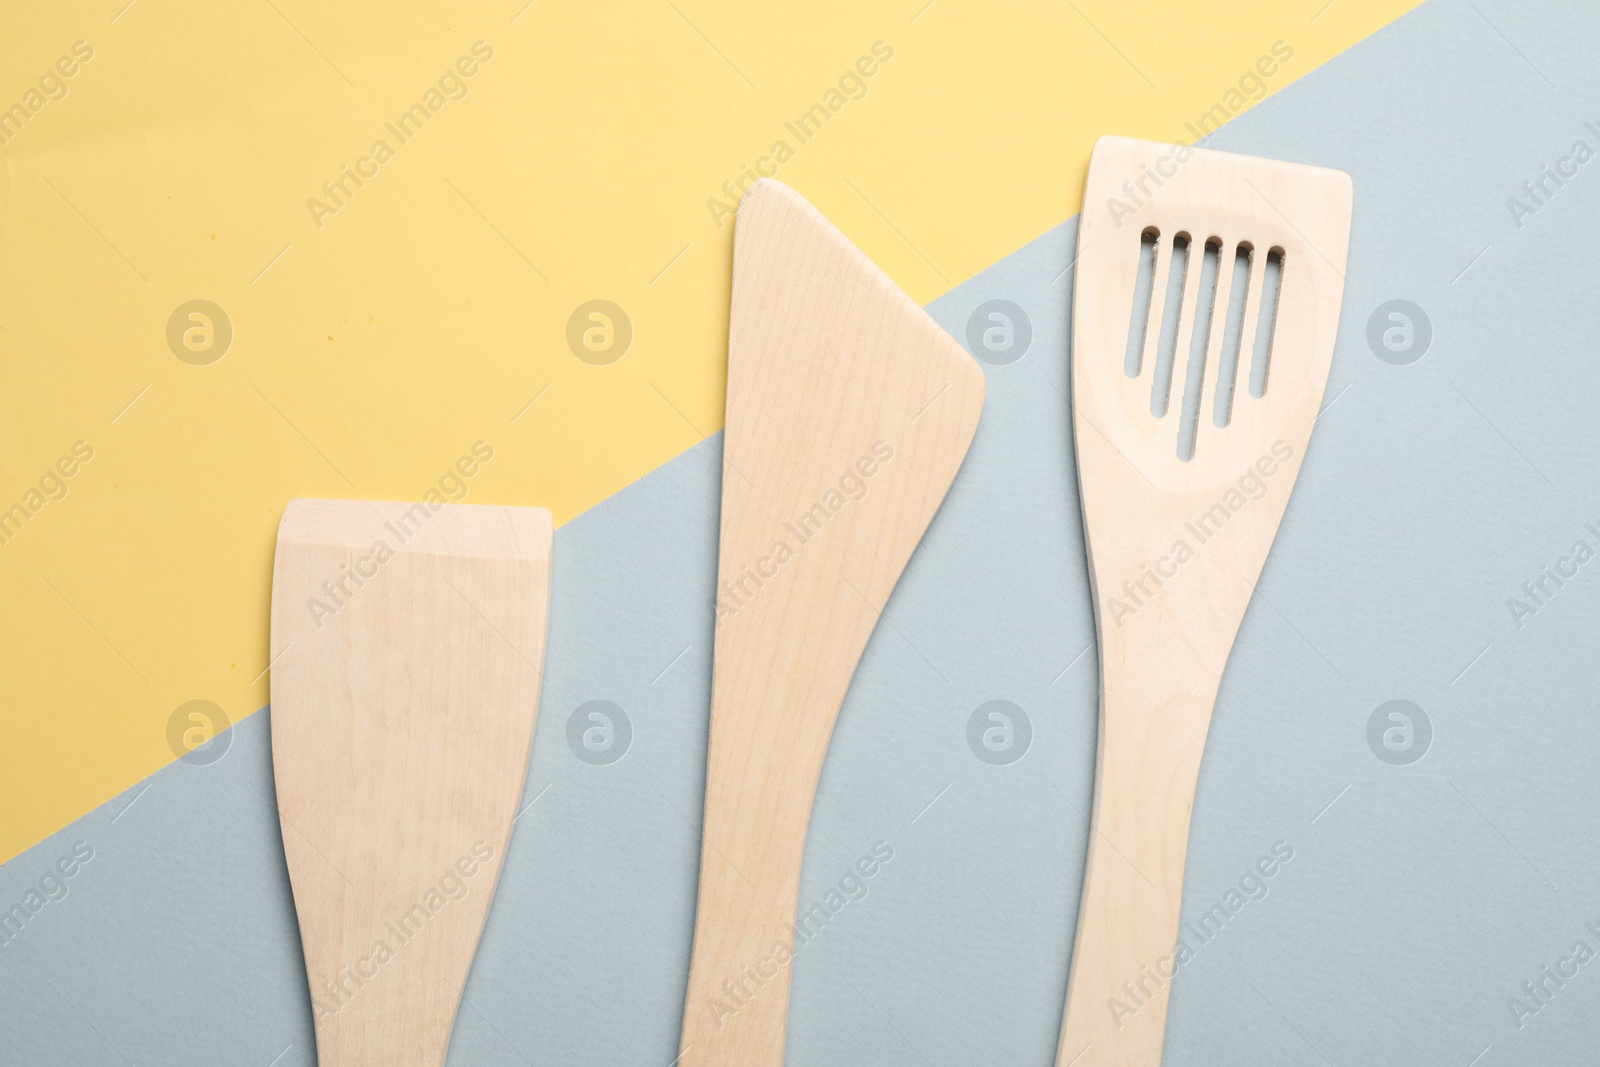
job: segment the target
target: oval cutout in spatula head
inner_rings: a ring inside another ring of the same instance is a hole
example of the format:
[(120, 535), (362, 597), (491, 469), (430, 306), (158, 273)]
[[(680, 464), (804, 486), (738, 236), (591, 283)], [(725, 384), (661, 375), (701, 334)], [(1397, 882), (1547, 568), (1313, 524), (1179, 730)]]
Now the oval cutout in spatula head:
[(1189, 824), (1198, 768), (1222, 673), (1302, 463), (1328, 377), (1341, 302), (1352, 206), (1351, 179), (1340, 171), (1108, 136), (1093, 151), (1079, 225), (1073, 320), (1074, 437), (1099, 644), (1101, 696), (1093, 824), (1057, 1064), (1062, 1067), (1159, 1067), (1170, 983), (1182, 956), (1177, 934)]
[(739, 207), (735, 237), (712, 704), (698, 906), (682, 1036), (681, 1067), (780, 1067), (783, 1057), (801, 855), (820, 769), (842, 700), (869, 636), (896, 582), (956, 475), (976, 429), (984, 393), (983, 375), (966, 351), (797, 193), (767, 179), (749, 188)]
[(272, 592), (271, 733), (280, 820), (310, 986), (320, 1067), (441, 1067), (462, 992), (497, 883), (528, 765), (545, 648), (552, 532), (550, 513), (541, 508), (291, 500), (279, 528)]

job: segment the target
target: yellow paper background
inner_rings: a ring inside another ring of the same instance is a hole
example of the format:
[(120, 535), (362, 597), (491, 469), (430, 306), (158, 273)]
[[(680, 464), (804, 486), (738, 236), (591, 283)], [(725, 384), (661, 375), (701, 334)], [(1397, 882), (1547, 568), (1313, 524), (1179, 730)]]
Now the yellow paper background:
[[(267, 704), (268, 600), (275, 523), (293, 495), (418, 499), (479, 439), (496, 455), (469, 483), (468, 503), (542, 504), (563, 522), (720, 428), (732, 225), (715, 225), (706, 201), (784, 137), (796, 152), (777, 175), (816, 204), (917, 300), (926, 302), (1077, 211), (1089, 147), (1103, 133), (1192, 141), (1185, 129), (1280, 39), (1296, 53), (1266, 85), (1275, 92), (1413, 6), (1412, 0), (988, 3), (957, 0), (771, 6), (712, 0), (356, 5), (257, 0), (232, 5), (116, 0), (12, 7), (0, 16), (0, 107), (10, 107), (79, 39), (96, 54), (0, 151), (0, 510), (16, 502), (79, 439), (96, 453), (0, 552), (0, 862), (170, 762), (167, 721), (183, 701), (210, 699), (236, 720)], [(181, 363), (165, 341), (172, 310), (197, 297), (221, 305), (235, 330), (227, 356), (207, 367)], [(625, 308), (636, 336), (619, 363), (592, 367), (567, 350), (567, 316), (595, 297)], [(404, 146), (383, 129), (481, 39), (495, 56)], [(881, 40), (895, 56), (805, 145), (784, 129)], [(382, 136), (397, 153), (319, 229), (305, 203)]]

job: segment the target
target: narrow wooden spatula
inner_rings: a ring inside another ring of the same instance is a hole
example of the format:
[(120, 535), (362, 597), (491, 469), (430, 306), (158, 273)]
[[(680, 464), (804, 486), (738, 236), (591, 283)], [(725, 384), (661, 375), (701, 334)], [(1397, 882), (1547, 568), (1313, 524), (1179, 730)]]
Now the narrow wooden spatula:
[(271, 732), (278, 807), (313, 1003), (320, 1067), (440, 1067), (502, 864), (527, 769), (545, 646), (552, 530), (550, 514), (543, 509), (299, 499), (289, 502), (279, 528), (272, 594)]
[(735, 236), (712, 705), (698, 907), (680, 1050), (682, 1067), (777, 1067), (782, 1063), (802, 850), (819, 773), (842, 700), (881, 609), (957, 472), (976, 429), (984, 391), (983, 375), (966, 352), (809, 204), (779, 182), (752, 185), (739, 206)]
[(1352, 206), (1351, 179), (1340, 171), (1107, 136), (1093, 151), (1081, 217), (1073, 312), (1074, 438), (1099, 641), (1101, 696), (1093, 823), (1057, 1067), (1159, 1067), (1172, 974), (1188, 957), (1177, 936), (1187, 839), (1198, 768), (1224, 667), (1296, 480), (1326, 385), (1339, 316)]

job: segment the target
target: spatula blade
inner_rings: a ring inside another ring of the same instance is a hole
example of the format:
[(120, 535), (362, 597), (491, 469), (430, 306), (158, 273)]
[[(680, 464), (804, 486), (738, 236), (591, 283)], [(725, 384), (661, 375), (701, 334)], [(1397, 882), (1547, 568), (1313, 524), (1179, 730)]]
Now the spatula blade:
[(297, 499), (289, 503), (279, 528), (272, 596), (271, 732), (280, 821), (307, 966), (321, 1067), (439, 1067), (444, 1059), (461, 994), (498, 879), (526, 772), (540, 686), (548, 609), (552, 519), (543, 509)]

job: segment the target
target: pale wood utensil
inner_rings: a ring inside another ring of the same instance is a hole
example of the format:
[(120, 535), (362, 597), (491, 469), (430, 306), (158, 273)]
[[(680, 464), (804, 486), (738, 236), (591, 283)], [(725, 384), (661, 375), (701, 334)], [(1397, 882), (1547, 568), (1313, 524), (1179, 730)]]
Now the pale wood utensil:
[[(1197, 773), (1222, 673), (1298, 473), (1326, 385), (1339, 316), (1352, 206), (1351, 179), (1339, 171), (1107, 136), (1093, 150), (1080, 222), (1073, 314), (1074, 436), (1099, 643), (1101, 695), (1093, 822), (1057, 1067), (1159, 1067), (1171, 974), (1183, 960), (1177, 937), (1185, 855)], [(1152, 293), (1147, 313), (1135, 313), (1140, 288)], [(1196, 411), (1192, 432), (1180, 433), (1186, 410)], [(1248, 387), (1265, 370), (1264, 395)]]
[(752, 185), (739, 206), (735, 236), (712, 705), (698, 906), (682, 1036), (682, 1067), (776, 1067), (782, 1062), (802, 850), (821, 765), (845, 692), (881, 609), (957, 472), (977, 426), (984, 392), (983, 374), (964, 350), (808, 203), (781, 183), (769, 180)]
[(550, 513), (542, 509), (298, 499), (289, 503), (279, 527), (272, 593), (271, 733), (278, 807), (313, 1002), (320, 1067), (439, 1067), (443, 1062), (464, 986), (498, 879), (528, 764), (545, 648), (552, 532)]

